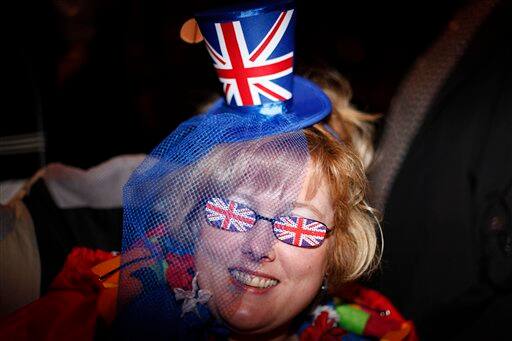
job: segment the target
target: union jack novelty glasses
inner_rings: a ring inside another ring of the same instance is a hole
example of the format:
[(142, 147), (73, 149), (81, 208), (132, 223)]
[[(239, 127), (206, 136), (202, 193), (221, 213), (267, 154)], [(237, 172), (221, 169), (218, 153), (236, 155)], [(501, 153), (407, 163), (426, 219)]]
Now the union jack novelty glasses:
[(287, 244), (305, 248), (314, 248), (321, 245), (330, 231), (325, 224), (314, 220), (298, 216), (288, 215), (271, 218), (265, 217), (260, 215), (250, 208), (243, 204), (227, 199), (214, 197), (209, 199), (206, 203), (205, 208), (207, 221), (212, 226), (219, 229), (234, 232), (246, 232), (253, 228), (258, 220), (266, 220), (272, 224), (273, 232), (277, 239)]

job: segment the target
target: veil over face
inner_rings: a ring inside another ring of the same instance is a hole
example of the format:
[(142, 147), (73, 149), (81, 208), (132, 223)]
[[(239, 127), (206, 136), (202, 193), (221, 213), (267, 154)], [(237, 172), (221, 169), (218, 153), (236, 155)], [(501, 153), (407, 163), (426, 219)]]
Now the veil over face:
[(304, 184), (310, 157), (307, 140), (302, 129), (321, 120), (330, 113), (330, 102), (322, 91), (311, 82), (293, 75), (293, 33), (295, 18), (292, 0), (270, 1), (248, 8), (243, 7), (205, 12), (197, 16), (206, 44), (227, 96), (213, 104), (208, 111), (183, 123), (149, 154), (145, 161), (138, 167), (124, 188), (124, 217), (122, 259), (120, 282), (118, 330), (130, 337), (136, 336), (177, 339), (198, 339), (208, 334), (225, 331), (225, 323), (238, 314), (247, 302), (248, 283), (258, 288), (276, 286), (276, 279), (258, 275), (262, 262), (276, 243), (283, 243), (290, 247), (317, 248), (326, 233), (326, 226), (314, 220), (292, 216), (292, 211)]
[[(265, 256), (278, 240), (271, 222), (260, 219), (256, 221), (256, 214), (266, 217), (278, 217), (290, 214), (303, 185), (309, 158), (306, 136), (300, 131), (284, 133), (245, 141), (220, 142), (193, 162), (182, 162), (178, 150), (188, 154), (189, 150), (173, 146), (158, 146), (165, 157), (154, 154), (148, 157), (134, 174), (125, 188), (125, 208), (123, 246), (123, 264), (120, 287), (120, 310), (125, 319), (123, 326), (157, 333), (182, 331), (185, 338), (193, 331), (215, 328), (219, 317), (225, 321), (237, 312), (244, 300), (245, 291), (233, 277), (233, 271), (257, 273)], [(197, 128), (188, 135), (200, 134), (192, 139), (197, 142), (200, 135), (215, 136), (225, 139), (218, 130), (206, 133)], [(162, 143), (167, 144), (172, 136)]]

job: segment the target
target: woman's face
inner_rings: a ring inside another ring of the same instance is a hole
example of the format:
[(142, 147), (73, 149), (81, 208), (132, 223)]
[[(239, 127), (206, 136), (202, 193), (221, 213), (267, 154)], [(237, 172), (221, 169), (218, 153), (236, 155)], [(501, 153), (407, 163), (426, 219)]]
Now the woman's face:
[[(229, 325), (231, 329), (239, 333), (263, 333), (287, 327), (289, 322), (306, 308), (315, 297), (322, 283), (327, 262), (328, 238), (317, 248), (304, 248), (290, 245), (276, 239), (273, 233), (271, 222), (259, 219), (253, 228), (245, 232), (232, 232), (213, 228), (205, 222), (196, 256), (196, 263), (200, 287), (211, 292), (212, 296), (208, 304), (211, 311)], [(312, 192), (310, 186), (310, 166), (306, 178), (293, 207), (292, 214), (321, 222), (331, 229), (333, 225), (333, 208), (327, 183), (324, 179)], [(273, 217), (279, 214), (269, 200), (270, 194), (263, 191), (244, 190), (243, 188), (227, 199), (245, 204), (262, 216)]]

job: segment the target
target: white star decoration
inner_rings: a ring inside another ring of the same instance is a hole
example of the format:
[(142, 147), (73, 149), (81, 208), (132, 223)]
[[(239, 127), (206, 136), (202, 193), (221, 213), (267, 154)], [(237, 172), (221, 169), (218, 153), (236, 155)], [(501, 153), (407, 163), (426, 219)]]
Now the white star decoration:
[(199, 289), (197, 282), (198, 273), (196, 273), (193, 279), (192, 284), (192, 290), (188, 291), (181, 288), (174, 288), (176, 300), (184, 300), (182, 307), (182, 312), (181, 316), (182, 318), (186, 313), (194, 311), (200, 318), (199, 312), (197, 308), (197, 304), (203, 304), (207, 303), (212, 296), (211, 292), (207, 290)]

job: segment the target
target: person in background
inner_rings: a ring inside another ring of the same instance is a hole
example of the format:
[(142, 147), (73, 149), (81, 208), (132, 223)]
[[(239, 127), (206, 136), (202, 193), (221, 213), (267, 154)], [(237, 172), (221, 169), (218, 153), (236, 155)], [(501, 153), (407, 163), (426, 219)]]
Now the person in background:
[(449, 23), (444, 34), (417, 62), (402, 84), (392, 103), (370, 176), (374, 205), (383, 212), (383, 229), (386, 242), (379, 279), (372, 284), (391, 298), (406, 315), (417, 323), (420, 337), (425, 340), (450, 339), (479, 339), (496, 340), (510, 334), (508, 317), (512, 308), (512, 141), (510, 134), (512, 127), (512, 33), (511, 25), (512, 7), (509, 1), (485, 1), (469, 1)]

